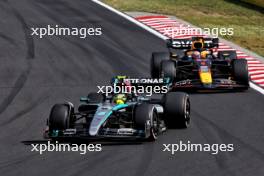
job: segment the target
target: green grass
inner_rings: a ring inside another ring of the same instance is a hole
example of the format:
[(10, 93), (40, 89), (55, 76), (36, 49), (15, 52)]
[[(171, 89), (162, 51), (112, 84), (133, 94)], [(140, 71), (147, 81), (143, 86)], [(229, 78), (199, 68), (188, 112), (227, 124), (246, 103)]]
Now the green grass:
[(264, 8), (264, 1), (262, 0), (241, 0), (250, 4), (251, 4)]
[(264, 56), (264, 14), (257, 10), (251, 9), (244, 7), (238, 3), (233, 3), (223, 0), (189, 0), (185, 1), (181, 0), (103, 0), (108, 4), (122, 11), (138, 11), (156, 13), (162, 14), (173, 15), (185, 20), (197, 26), (204, 28), (222, 27), (229, 28), (231, 27), (234, 28), (234, 36), (221, 36), (243, 47), (253, 51), (263, 56)]

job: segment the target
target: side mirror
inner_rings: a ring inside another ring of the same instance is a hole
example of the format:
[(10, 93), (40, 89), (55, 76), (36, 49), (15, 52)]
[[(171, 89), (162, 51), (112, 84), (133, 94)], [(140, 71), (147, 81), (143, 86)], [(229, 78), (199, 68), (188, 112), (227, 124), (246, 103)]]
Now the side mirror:
[(81, 97), (80, 100), (80, 102), (89, 103), (89, 101), (88, 97)]

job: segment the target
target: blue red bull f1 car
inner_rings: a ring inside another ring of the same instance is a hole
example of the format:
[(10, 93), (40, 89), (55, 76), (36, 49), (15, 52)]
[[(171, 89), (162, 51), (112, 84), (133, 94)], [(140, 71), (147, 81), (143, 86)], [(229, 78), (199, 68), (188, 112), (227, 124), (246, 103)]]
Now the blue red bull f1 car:
[(168, 40), (168, 47), (170, 51), (169, 53), (163, 52), (153, 53), (151, 60), (151, 74), (153, 78), (159, 78), (168, 77), (172, 79), (173, 83), (171, 89), (174, 90), (213, 90), (217, 89), (222, 90), (238, 90), (236, 89), (245, 90), (249, 88), (249, 77), (247, 61), (246, 59), (238, 59), (235, 51), (222, 51), (214, 52), (218, 47), (218, 38), (209, 38), (195, 37), (189, 40), (187, 39), (174, 39)]

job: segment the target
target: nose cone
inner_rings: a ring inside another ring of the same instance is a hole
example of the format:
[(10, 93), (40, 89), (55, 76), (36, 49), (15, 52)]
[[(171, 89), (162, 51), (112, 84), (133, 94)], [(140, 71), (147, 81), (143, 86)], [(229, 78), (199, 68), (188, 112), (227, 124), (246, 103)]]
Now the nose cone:
[(210, 72), (203, 72), (201, 73), (200, 74), (200, 79), (203, 84), (212, 84), (212, 76)]
[(96, 112), (91, 122), (89, 129), (89, 135), (92, 136), (96, 136), (98, 133), (100, 129), (103, 124), (111, 114), (112, 112), (112, 106), (105, 105), (100, 107), (99, 107)]

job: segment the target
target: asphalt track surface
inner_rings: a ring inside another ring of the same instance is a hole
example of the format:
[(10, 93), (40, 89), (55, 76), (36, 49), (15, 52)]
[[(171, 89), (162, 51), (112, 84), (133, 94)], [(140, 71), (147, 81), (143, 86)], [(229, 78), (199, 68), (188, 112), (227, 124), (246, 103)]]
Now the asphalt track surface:
[[(107, 10), (89, 1), (77, 0), (73, 1), (35, 0), (6, 1), (2, 0), (0, 4), (0, 92), (0, 176), (27, 175), (62, 175), (67, 176), (80, 175), (120, 175), (124, 176), (159, 175), (211, 175), (219, 176), (228, 175), (259, 176), (264, 175), (264, 96), (251, 89), (246, 93), (191, 94), (192, 112), (192, 123), (190, 128), (186, 130), (170, 130), (159, 137), (155, 143), (103, 145), (103, 152), (91, 152), (81, 156), (78, 152), (70, 152), (60, 153), (52, 152), (41, 155), (35, 152), (30, 152), (30, 145), (25, 145), (23, 141), (37, 141), (42, 140), (42, 132), (51, 107), (55, 103), (69, 100), (78, 105), (78, 98), (96, 89), (96, 85), (104, 85), (108, 83), (110, 78), (117, 74), (126, 74), (132, 76), (149, 76), (149, 59), (152, 51), (166, 51), (164, 42), (153, 35)], [(29, 28), (43, 26), (49, 24), (77, 27), (84, 25), (103, 28), (103, 35), (99, 37), (90, 37), (86, 39), (80, 39), (76, 37), (48, 37), (44, 39), (31, 38)], [(215, 155), (205, 152), (177, 152), (175, 156), (167, 152), (162, 152), (163, 144), (178, 143), (179, 140), (202, 144), (207, 143), (234, 143), (235, 152), (225, 152)]]

